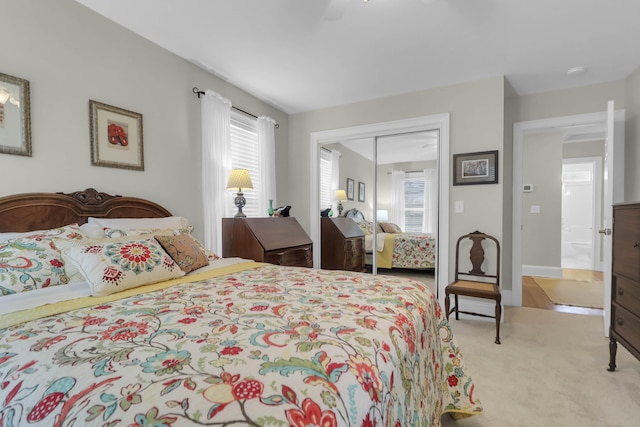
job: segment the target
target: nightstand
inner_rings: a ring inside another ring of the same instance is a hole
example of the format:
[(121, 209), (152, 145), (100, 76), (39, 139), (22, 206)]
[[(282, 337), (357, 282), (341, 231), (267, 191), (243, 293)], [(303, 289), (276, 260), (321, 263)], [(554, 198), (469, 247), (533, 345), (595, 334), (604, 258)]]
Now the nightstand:
[(294, 217), (275, 217), (271, 218), (222, 218), (222, 257), (238, 257), (285, 266), (313, 267), (312, 242)]
[(338, 270), (356, 271), (360, 272), (365, 270), (364, 245), (364, 233), (351, 218), (337, 217), (339, 218), (323, 217), (321, 220), (321, 268), (325, 269)]

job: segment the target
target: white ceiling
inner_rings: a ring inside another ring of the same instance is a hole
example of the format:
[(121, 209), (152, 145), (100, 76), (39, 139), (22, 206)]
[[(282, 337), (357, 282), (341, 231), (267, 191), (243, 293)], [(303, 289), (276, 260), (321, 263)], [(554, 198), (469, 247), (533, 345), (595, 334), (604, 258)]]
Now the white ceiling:
[[(76, 0), (81, 3), (287, 113), (295, 113), (504, 75), (520, 95), (624, 79), (640, 65), (640, 0), (369, 0), (167, 0)], [(567, 69), (586, 66), (586, 73), (568, 76)]]

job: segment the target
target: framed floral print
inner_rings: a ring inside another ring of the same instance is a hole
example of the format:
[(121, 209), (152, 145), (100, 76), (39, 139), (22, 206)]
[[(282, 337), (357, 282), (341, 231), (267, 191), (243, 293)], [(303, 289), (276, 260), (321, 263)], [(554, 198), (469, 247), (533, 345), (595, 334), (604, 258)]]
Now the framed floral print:
[(347, 189), (346, 191), (347, 195), (347, 199), (353, 201), (354, 199), (354, 194), (355, 182), (353, 179), (349, 178), (347, 178)]
[(0, 153), (28, 156), (32, 156), (31, 133), (30, 104), (30, 88), (29, 81), (24, 79), (0, 73)]
[(90, 100), (90, 125), (92, 165), (143, 171), (144, 165), (142, 114)]
[(358, 197), (358, 201), (360, 202), (364, 202), (365, 200), (365, 183), (363, 182), (359, 182)]

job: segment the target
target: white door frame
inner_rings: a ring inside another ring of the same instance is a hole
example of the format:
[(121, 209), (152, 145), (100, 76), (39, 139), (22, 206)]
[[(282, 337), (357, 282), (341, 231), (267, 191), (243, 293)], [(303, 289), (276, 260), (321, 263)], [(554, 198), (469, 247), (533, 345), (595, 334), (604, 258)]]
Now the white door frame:
[[(450, 117), (449, 113), (439, 114), (379, 123), (314, 132), (310, 133), (310, 236), (314, 245), (313, 249), (314, 267), (320, 266), (320, 242), (319, 169), (318, 160), (321, 145), (356, 139), (371, 138), (379, 137), (412, 132), (419, 132), (431, 130), (439, 130), (438, 163), (439, 185), (438, 210), (438, 232), (436, 248), (436, 279), (439, 298), (444, 298), (444, 288), (448, 285), (449, 223), (449, 127)], [(374, 164), (374, 181), (376, 181)], [(374, 205), (373, 211), (377, 210)]]
[[(512, 256), (512, 293), (511, 306), (522, 306), (522, 207), (523, 163), (522, 159), (523, 151), (523, 144), (525, 135), (557, 130), (563, 127), (580, 125), (599, 124), (607, 124), (607, 111), (603, 112), (559, 117), (514, 123), (513, 128), (513, 214), (512, 233), (513, 237)], [(616, 190), (624, 188), (624, 156), (616, 155), (617, 168), (614, 169), (613, 178)], [(621, 134), (622, 149), (618, 151), (624, 153), (624, 110), (615, 111), (616, 132)], [(615, 194), (614, 200), (622, 201), (620, 194)], [(619, 190), (623, 197), (623, 190)], [(622, 129), (618, 132), (618, 127)]]

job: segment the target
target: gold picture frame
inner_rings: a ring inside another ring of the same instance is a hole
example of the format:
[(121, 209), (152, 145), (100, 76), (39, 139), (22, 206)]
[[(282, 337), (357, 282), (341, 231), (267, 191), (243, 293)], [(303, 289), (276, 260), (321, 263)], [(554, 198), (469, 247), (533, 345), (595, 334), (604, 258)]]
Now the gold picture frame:
[(90, 100), (90, 125), (91, 147), (91, 159), (92, 165), (133, 170), (144, 171), (143, 127), (142, 122), (142, 114), (105, 104), (94, 100)]
[(0, 73), (0, 153), (5, 154), (11, 154), (32, 157), (31, 129), (30, 104), (30, 88), (29, 81), (18, 77)]

